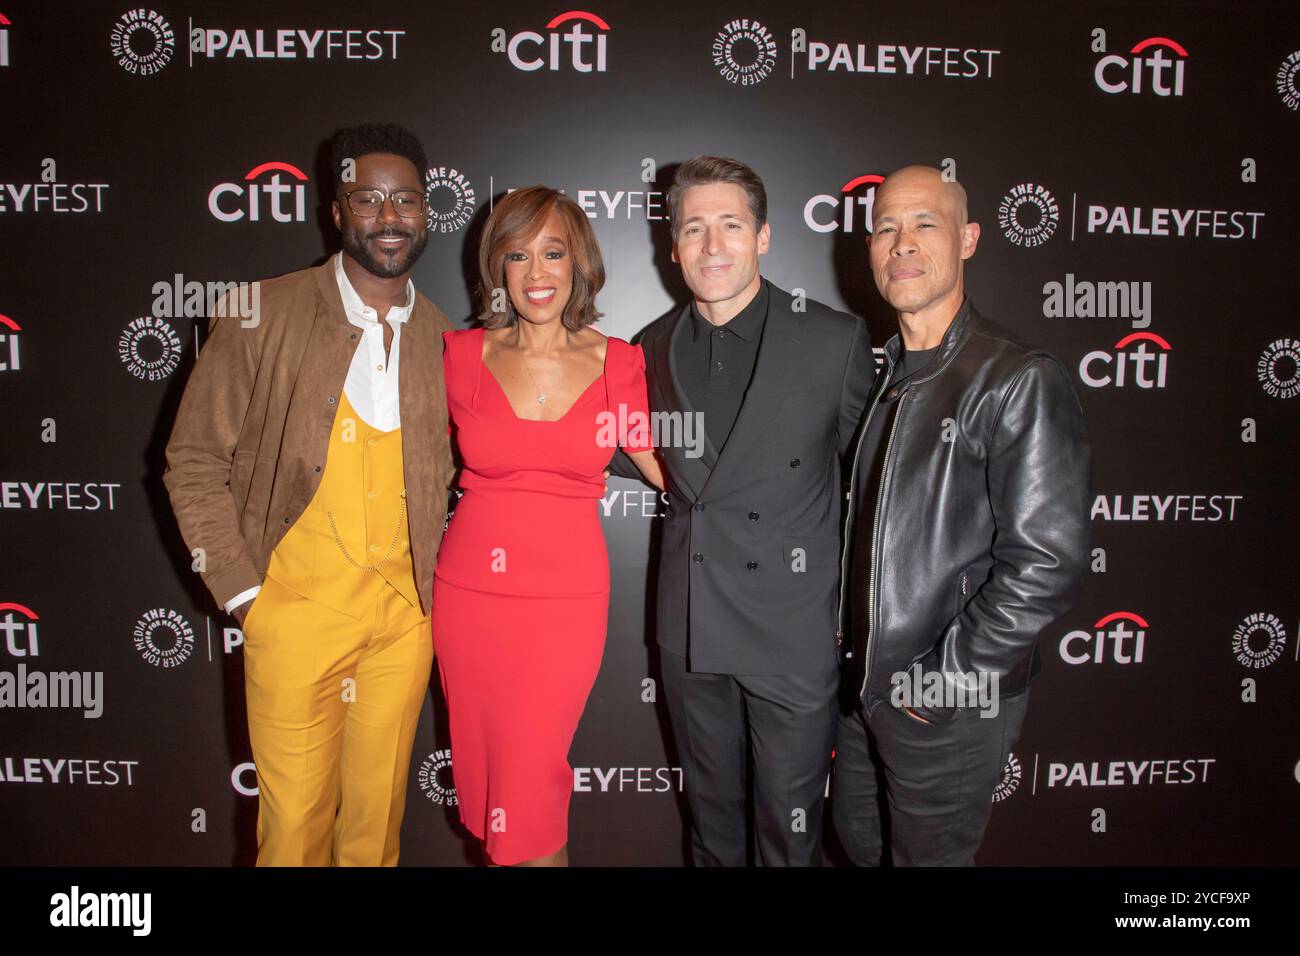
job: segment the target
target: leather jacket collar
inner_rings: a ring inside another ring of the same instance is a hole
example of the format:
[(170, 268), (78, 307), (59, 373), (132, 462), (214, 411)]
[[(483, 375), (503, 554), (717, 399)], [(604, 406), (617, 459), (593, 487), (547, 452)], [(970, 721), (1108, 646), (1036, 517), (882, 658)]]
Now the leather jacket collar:
[[(945, 333), (938, 350), (929, 363), (910, 380), (914, 383), (924, 381), (939, 373), (956, 355), (965, 341), (967, 329), (972, 317), (977, 317), (978, 313), (971, 298), (967, 295)], [(884, 346), (887, 368), (891, 372), (901, 356), (903, 350), (900, 333), (895, 333)], [(884, 377), (888, 380), (889, 374)]]

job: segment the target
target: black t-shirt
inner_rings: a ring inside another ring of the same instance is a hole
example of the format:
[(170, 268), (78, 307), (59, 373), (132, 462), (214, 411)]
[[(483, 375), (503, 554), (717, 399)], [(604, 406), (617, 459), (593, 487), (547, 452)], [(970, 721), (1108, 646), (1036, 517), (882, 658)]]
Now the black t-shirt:
[(906, 351), (902, 354), (867, 426), (858, 460), (858, 469), (854, 492), (857, 503), (854, 525), (850, 572), (850, 594), (853, 600), (852, 625), (855, 647), (860, 647), (866, 636), (869, 575), (874, 522), (887, 436), (892, 428), (899, 401), (905, 390), (903, 386), (929, 363), (939, 350), (937, 346), (929, 350)]

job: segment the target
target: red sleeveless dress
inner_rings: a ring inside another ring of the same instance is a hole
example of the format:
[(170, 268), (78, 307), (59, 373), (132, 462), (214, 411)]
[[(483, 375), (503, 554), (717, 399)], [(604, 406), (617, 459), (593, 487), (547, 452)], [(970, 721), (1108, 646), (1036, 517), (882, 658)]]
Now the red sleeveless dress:
[(436, 658), (449, 711), (453, 775), (462, 823), (485, 844), (493, 862), (508, 865), (552, 854), (567, 843), (567, 815), (573, 779), (566, 755), (600, 665), (606, 634), (610, 573), (598, 502), (605, 494), (604, 472), (618, 443), (631, 452), (650, 449), (644, 361), (640, 347), (608, 337), (604, 371), (557, 422), (518, 419), (501, 387), (482, 360), (483, 330), (445, 332), (444, 367), (452, 434), (464, 465), (460, 482), (462, 494), (438, 552), (432, 613)]

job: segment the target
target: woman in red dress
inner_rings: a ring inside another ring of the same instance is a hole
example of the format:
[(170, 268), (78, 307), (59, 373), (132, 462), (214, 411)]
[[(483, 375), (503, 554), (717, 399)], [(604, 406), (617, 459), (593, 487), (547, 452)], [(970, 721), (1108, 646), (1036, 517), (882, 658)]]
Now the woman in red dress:
[[(604, 470), (620, 444), (651, 483), (662, 488), (662, 475), (650, 441), (643, 352), (623, 340), (603, 336), (589, 326), (600, 316), (593, 302), (605, 279), (600, 253), (585, 213), (561, 192), (538, 186), (512, 192), (495, 205), (479, 249), (483, 328), (445, 333), (444, 365), (452, 432), (463, 464), (460, 499), (439, 550), (434, 590), (432, 629), (449, 718), (454, 778), (462, 823), (481, 841), (489, 864), (567, 865), (567, 815), (573, 780), (567, 752), (600, 665), (606, 634), (610, 570), (597, 502), (605, 492)], [(619, 422), (633, 426), (619, 435)]]

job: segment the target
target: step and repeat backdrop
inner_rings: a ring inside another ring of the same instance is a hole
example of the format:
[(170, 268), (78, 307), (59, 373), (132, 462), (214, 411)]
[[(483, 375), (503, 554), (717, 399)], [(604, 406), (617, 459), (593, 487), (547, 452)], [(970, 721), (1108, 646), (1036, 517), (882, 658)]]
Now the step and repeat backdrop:
[[(590, 216), (607, 262), (601, 330), (628, 339), (687, 296), (670, 251), (665, 194), (674, 164), (700, 152), (734, 156), (753, 165), (769, 189), (773, 243), (762, 269), (776, 284), (865, 317), (878, 347), (894, 330), (865, 265), (872, 201), (882, 173), (917, 162), (949, 169), (966, 187), (983, 235), (966, 280), (981, 310), (1058, 355), (1073, 372), (1095, 452), (1091, 571), (1075, 607), (1041, 636), (1044, 663), (1023, 735), (1001, 777), (982, 864), (1281, 864), (1300, 860), (1300, 581), (1297, 455), (1300, 450), (1300, 313), (1296, 305), (1300, 135), (1300, 9), (1291, 3), (1068, 3), (630, 3), (377, 4), (149, 1), (145, 4), (0, 1), (0, 403), (0, 862), (18, 864), (249, 864), (255, 855), (256, 780), (245, 729), (240, 632), (200, 585), (162, 489), (163, 449), (204, 332), (208, 289), (303, 269), (336, 251), (327, 142), (340, 125), (400, 121), (425, 141), (431, 236), (414, 282), (458, 324), (469, 322), (477, 240), (494, 198), (534, 182), (565, 189)], [(607, 652), (572, 751), (571, 857), (576, 864), (683, 864), (685, 803), (646, 615), (662, 502), (648, 487), (614, 478), (600, 504), (614, 572)], [(434, 680), (414, 747), (402, 863), (466, 865), (477, 857), (458, 821), (445, 707)]]

